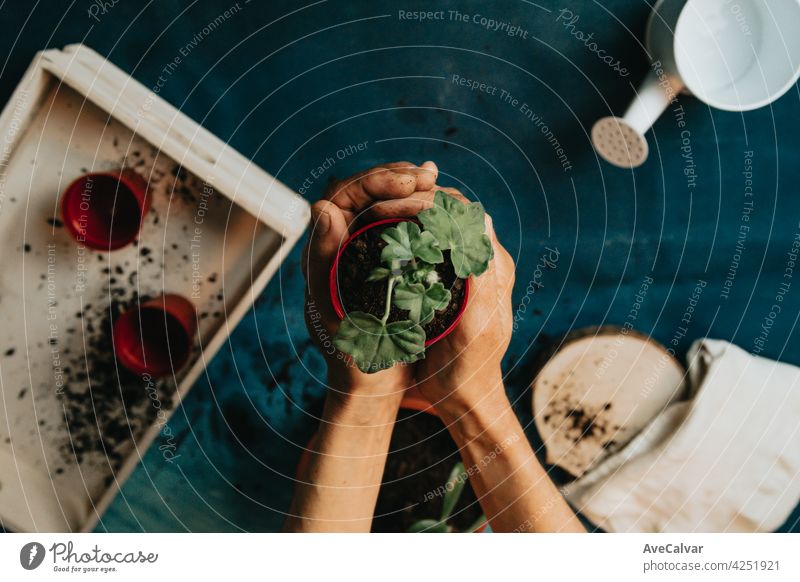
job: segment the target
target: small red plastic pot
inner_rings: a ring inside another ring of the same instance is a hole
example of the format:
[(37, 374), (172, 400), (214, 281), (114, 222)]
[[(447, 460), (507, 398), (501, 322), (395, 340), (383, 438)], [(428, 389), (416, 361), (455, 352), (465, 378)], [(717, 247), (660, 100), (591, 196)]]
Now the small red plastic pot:
[(121, 248), (133, 242), (140, 231), (143, 219), (150, 207), (150, 198), (147, 194), (147, 181), (130, 168), (114, 172), (90, 173), (79, 177), (68, 186), (62, 195), (61, 206), (62, 218), (67, 230), (76, 241), (96, 250), (109, 251)]
[(121, 365), (135, 373), (155, 377), (167, 376), (181, 368), (189, 358), (197, 324), (195, 308), (190, 301), (180, 295), (168, 294), (148, 301), (123, 313), (115, 322), (113, 336), (115, 353)]
[[(344, 319), (345, 313), (339, 294), (338, 285), (338, 267), (339, 261), (344, 251), (352, 241), (365, 232), (374, 228), (383, 227), (392, 224), (414, 220), (406, 218), (391, 218), (374, 222), (361, 228), (351, 235), (341, 246), (333, 262), (329, 277), (329, 284), (331, 300), (335, 311), (337, 315), (340, 319)], [(468, 303), (470, 288), (470, 279), (465, 279), (464, 296), (459, 311), (451, 324), (439, 335), (426, 340), (425, 345), (427, 347), (435, 343), (449, 334), (455, 329), (464, 313)]]

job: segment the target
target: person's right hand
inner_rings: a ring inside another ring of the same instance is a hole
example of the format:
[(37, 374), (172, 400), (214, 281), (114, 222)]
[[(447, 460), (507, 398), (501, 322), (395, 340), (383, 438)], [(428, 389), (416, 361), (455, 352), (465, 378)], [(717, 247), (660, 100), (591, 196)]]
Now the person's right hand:
[(437, 409), (448, 409), (453, 413), (459, 414), (470, 410), (497, 391), (503, 392), (501, 361), (511, 340), (513, 319), (511, 298), (515, 277), (515, 265), (510, 255), (497, 239), (491, 219), (487, 213), (487, 231), (494, 248), (494, 256), (486, 272), (479, 276), (470, 278), (470, 293), (466, 309), (459, 323), (451, 333), (427, 349), (425, 360), (418, 362), (416, 376), (420, 391)]
[[(461, 414), (480, 404), (484, 399), (498, 393), (503, 393), (501, 362), (511, 339), (513, 320), (511, 298), (515, 277), (515, 266), (512, 258), (496, 237), (491, 217), (486, 214), (486, 232), (492, 242), (495, 254), (486, 272), (479, 276), (470, 278), (470, 291), (467, 307), (459, 323), (451, 333), (427, 349), (425, 358), (415, 364), (417, 385), (423, 396), (440, 411), (446, 410), (454, 414)], [(385, 201), (373, 208), (373, 215), (378, 218), (389, 216), (414, 216), (421, 210), (432, 206), (435, 192), (441, 190), (465, 203), (469, 202), (457, 189), (436, 187), (426, 192), (417, 192), (402, 200)]]

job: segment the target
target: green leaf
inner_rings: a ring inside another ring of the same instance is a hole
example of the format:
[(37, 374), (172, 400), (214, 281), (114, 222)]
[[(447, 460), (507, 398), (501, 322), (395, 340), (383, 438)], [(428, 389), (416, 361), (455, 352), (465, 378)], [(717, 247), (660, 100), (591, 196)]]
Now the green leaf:
[(477, 202), (465, 204), (441, 191), (436, 191), (435, 196), (434, 207), (420, 212), (417, 217), (425, 228), (425, 232), (430, 232), (438, 241), (440, 250), (451, 250), (451, 258), (456, 274), (462, 278), (482, 274), (488, 267), (489, 262), (493, 257), (493, 250), (490, 239), (485, 233), (485, 213), (481, 204)]
[(464, 466), (462, 462), (458, 462), (452, 470), (448, 478), (445, 488), (446, 492), (443, 499), (443, 503), (440, 521), (445, 522), (449, 518), (459, 499), (466, 484), (467, 479), (464, 470)]
[(481, 237), (469, 244), (462, 247), (457, 247), (451, 250), (451, 261), (458, 277), (466, 278), (472, 275), (478, 276), (487, 270), (489, 262), (493, 257), (493, 248), (489, 238), (485, 233)]
[(408, 310), (410, 319), (414, 322), (423, 324), (428, 322), (434, 317), (434, 310), (441, 310), (447, 307), (451, 299), (451, 294), (442, 283), (435, 283), (427, 288), (421, 283), (412, 283), (404, 282), (397, 285), (394, 291), (394, 303), (398, 308)]
[(442, 263), (444, 259), (442, 251), (436, 238), (429, 231), (421, 231), (416, 223), (408, 222), (408, 226), (411, 243), (411, 249), (414, 256), (428, 263), (435, 264)]
[(386, 264), (391, 265), (396, 261), (401, 262), (408, 262), (414, 257), (411, 247), (411, 242), (408, 229), (409, 222), (401, 222), (397, 226), (385, 228), (381, 234), (381, 238), (387, 243), (383, 249), (381, 255), (381, 261)]
[(406, 221), (400, 223), (396, 226), (387, 228), (382, 232), (381, 237), (387, 244), (381, 254), (381, 261), (386, 264), (392, 265), (396, 262), (409, 262), (415, 257), (425, 262), (434, 264), (443, 262), (444, 258), (437, 239), (431, 233), (422, 231), (415, 222)]
[(474, 533), (486, 523), (487, 519), (485, 515), (482, 515), (474, 521), (470, 526), (464, 530), (464, 533)]
[(391, 270), (384, 267), (377, 267), (372, 270), (370, 274), (367, 278), (367, 282), (372, 282), (384, 280), (388, 278), (392, 274)]
[(407, 531), (407, 533), (448, 533), (449, 531), (446, 523), (437, 521), (432, 519), (423, 519), (411, 525)]
[(394, 303), (398, 308), (408, 310), (410, 319), (415, 322), (420, 323), (421, 319), (422, 307), (425, 295), (425, 287), (420, 283), (408, 283), (404, 282), (396, 286), (394, 293)]
[(354, 312), (347, 315), (341, 324), (333, 342), (336, 348), (350, 355), (360, 370), (367, 373), (373, 373), (390, 367), (399, 362), (410, 363), (424, 358), (425, 331), (417, 324), (407, 320), (385, 324), (375, 316), (361, 312)]

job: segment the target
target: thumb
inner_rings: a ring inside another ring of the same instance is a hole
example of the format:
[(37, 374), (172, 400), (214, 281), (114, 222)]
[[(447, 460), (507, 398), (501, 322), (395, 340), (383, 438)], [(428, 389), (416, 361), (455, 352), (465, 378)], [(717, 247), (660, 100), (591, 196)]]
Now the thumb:
[(308, 248), (309, 259), (319, 262), (331, 262), (349, 234), (346, 220), (341, 210), (337, 205), (325, 200), (320, 200), (311, 206), (311, 224)]
[[(326, 312), (330, 306), (329, 295), (329, 274), (332, 263), (340, 247), (345, 241), (349, 235), (345, 217), (338, 206), (326, 200), (321, 200), (311, 206), (311, 220), (309, 240), (303, 254), (303, 265), (307, 280), (307, 292), (318, 304), (326, 306)], [(334, 315), (330, 307), (330, 313), (325, 314), (329, 316)]]

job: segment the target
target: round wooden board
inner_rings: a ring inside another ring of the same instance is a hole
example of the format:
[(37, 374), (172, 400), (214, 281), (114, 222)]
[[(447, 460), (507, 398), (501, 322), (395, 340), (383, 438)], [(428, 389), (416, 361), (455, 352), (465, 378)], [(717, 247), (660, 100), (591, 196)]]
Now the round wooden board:
[(600, 461), (626, 444), (668, 404), (684, 392), (684, 368), (662, 345), (644, 335), (625, 328), (605, 326), (576, 330), (548, 351), (546, 360), (532, 383), (534, 420), (547, 450), (547, 462), (559, 466), (578, 478)]

